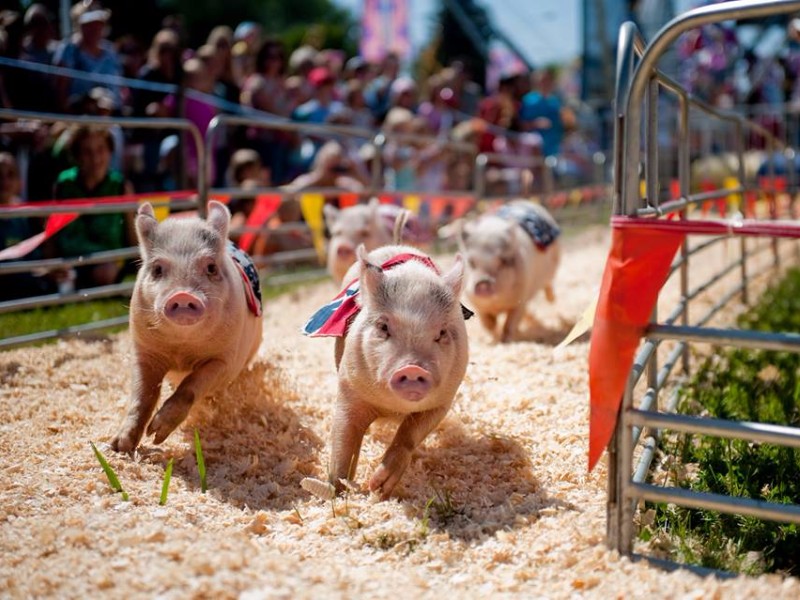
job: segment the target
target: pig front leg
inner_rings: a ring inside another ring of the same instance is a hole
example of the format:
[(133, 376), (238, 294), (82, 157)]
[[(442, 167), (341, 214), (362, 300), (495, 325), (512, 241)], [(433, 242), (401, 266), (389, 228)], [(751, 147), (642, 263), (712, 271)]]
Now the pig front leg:
[(479, 318), (482, 325), (485, 329), (494, 336), (497, 324), (497, 315), (483, 312), (479, 312)]
[(341, 480), (354, 480), (363, 437), (370, 425), (378, 416), (373, 407), (363, 402), (349, 400), (340, 396), (337, 400), (333, 421), (331, 453), (329, 475), (329, 482), (335, 486), (337, 492), (341, 492), (343, 488)]
[(228, 372), (228, 366), (223, 360), (213, 359), (201, 364), (182, 381), (176, 390), (164, 403), (150, 424), (147, 430), (148, 435), (154, 435), (154, 443), (159, 444), (185, 419), (195, 400), (204, 396), (218, 385)]
[(380, 494), (381, 499), (387, 499), (399, 481), (402, 475), (410, 463), (413, 451), (441, 421), (449, 410), (449, 405), (426, 411), (407, 415), (401, 423), (391, 444), (384, 455), (379, 466), (369, 480), (369, 489)]
[(513, 340), (518, 330), (523, 317), (524, 317), (526, 309), (526, 305), (521, 303), (507, 313), (501, 336), (501, 343), (507, 343)]
[(122, 452), (133, 452), (138, 445), (159, 398), (162, 382), (166, 372), (163, 368), (151, 365), (143, 361), (136, 361), (133, 374), (133, 390), (124, 422), (110, 444), (115, 451)]

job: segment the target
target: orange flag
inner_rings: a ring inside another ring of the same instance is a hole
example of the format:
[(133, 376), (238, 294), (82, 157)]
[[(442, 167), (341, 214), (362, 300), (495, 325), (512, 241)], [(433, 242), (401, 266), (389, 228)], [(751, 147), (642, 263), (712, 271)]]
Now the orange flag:
[(612, 220), (612, 243), (606, 263), (593, 325), (589, 358), (590, 412), (589, 470), (593, 469), (614, 433), (621, 401), (637, 347), (649, 321), (660, 290), (666, 279), (672, 261), (686, 234), (682, 231), (665, 231), (637, 228), (637, 220), (617, 217)]

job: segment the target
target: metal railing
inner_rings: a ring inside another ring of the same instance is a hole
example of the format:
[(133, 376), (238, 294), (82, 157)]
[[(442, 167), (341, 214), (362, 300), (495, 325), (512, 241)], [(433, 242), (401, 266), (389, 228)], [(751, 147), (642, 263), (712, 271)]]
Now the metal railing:
[[(670, 374), (679, 364), (686, 375), (690, 368), (689, 343), (709, 343), (750, 348), (800, 351), (800, 335), (712, 328), (708, 325), (736, 297), (748, 302), (748, 288), (753, 280), (752, 263), (763, 253), (769, 251), (773, 268), (781, 264), (781, 254), (776, 239), (758, 242), (740, 236), (737, 254), (693, 288), (689, 288), (690, 265), (697, 264), (694, 258), (730, 238), (727, 234), (691, 245), (685, 241), (670, 273), (679, 275), (680, 299), (670, 314), (661, 320), (656, 311), (636, 356), (624, 394), (614, 436), (609, 447), (607, 530), (609, 546), (629, 556), (633, 548), (635, 505), (640, 499), (783, 521), (800, 523), (800, 507), (691, 491), (682, 488), (657, 486), (645, 482), (663, 429), (735, 439), (746, 439), (800, 448), (800, 429), (766, 424), (734, 422), (675, 414), (679, 395)], [(614, 184), (614, 213), (648, 221), (676, 211), (685, 221), (689, 210), (703, 205), (715, 198), (737, 197), (743, 204), (748, 194), (759, 193), (755, 182), (745, 179), (744, 156), (748, 132), (755, 132), (767, 141), (771, 155), (784, 144), (765, 128), (738, 113), (719, 110), (690, 96), (674, 81), (655, 68), (660, 56), (683, 32), (705, 24), (732, 19), (752, 19), (799, 11), (800, 1), (771, 1), (729, 2), (696, 9), (674, 18), (646, 46), (633, 23), (626, 23), (620, 31), (617, 64)], [(700, 193), (692, 193), (690, 175), (690, 108), (722, 124), (734, 142), (738, 168), (737, 185)], [(678, 98), (678, 125), (676, 135), (678, 196), (662, 201), (659, 169), (658, 114), (660, 89)], [(690, 304), (702, 296), (716, 301), (703, 313), (690, 319)], [(779, 217), (773, 191), (770, 197), (770, 218)], [(774, 168), (770, 166), (766, 183), (777, 190)], [(670, 387), (674, 390), (665, 405), (660, 406), (660, 394)], [(673, 343), (672, 349), (659, 347), (665, 342)], [(793, 156), (793, 150), (787, 148), (786, 155)], [(633, 467), (636, 453), (640, 461)], [(641, 393), (636, 405), (633, 398)]]
[[(76, 125), (118, 126), (124, 128), (157, 129), (172, 129), (188, 132), (197, 146), (199, 159), (198, 180), (203, 181), (205, 171), (202, 135), (194, 124), (184, 119), (102, 117), (96, 116), (77, 116), (5, 109), (0, 109), (0, 120), (27, 120), (48, 123), (62, 123)], [(78, 301), (116, 297), (130, 297), (133, 287), (133, 282), (123, 282), (115, 284), (86, 288), (0, 302), (0, 315), (23, 310), (69, 304)], [(0, 262), (0, 276), (33, 271), (52, 271), (119, 260), (129, 260), (139, 257), (138, 247), (134, 246), (73, 257), (7, 261)], [(59, 213), (96, 214), (135, 212), (141, 204), (137, 201), (126, 201), (121, 197), (119, 202), (88, 205), (76, 205), (64, 200), (64, 206), (57, 206), (49, 203), (45, 206), (5, 207), (0, 211), (0, 219), (32, 217), (44, 217)], [(12, 336), (0, 339), (0, 350), (54, 338), (69, 334), (94, 331), (127, 324), (127, 316), (103, 319), (64, 329), (46, 331), (30, 335)], [(172, 209), (201, 209), (196, 198), (165, 203)], [(156, 206), (164, 205), (165, 201), (154, 199), (152, 203)], [(154, 193), (154, 197), (164, 194)]]

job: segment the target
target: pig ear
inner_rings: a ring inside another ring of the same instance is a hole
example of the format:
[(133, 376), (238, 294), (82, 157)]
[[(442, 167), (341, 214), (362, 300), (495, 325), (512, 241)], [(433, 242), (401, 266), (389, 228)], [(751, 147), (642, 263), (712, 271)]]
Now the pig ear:
[(469, 236), (467, 229), (467, 223), (462, 219), (456, 219), (452, 224), (453, 228), (459, 248), (463, 253), (466, 249), (466, 242)]
[(337, 219), (340, 213), (340, 210), (332, 205), (328, 204), (323, 204), (323, 212), (326, 225), (330, 229)]
[(220, 202), (212, 200), (208, 204), (207, 222), (220, 234), (222, 239), (227, 239), (229, 226), (231, 217), (229, 210), (225, 205)]
[(462, 255), (459, 253), (456, 254), (454, 264), (442, 277), (444, 281), (453, 291), (455, 298), (460, 298), (464, 273), (464, 263)]
[(138, 239), (142, 248), (144, 254), (152, 245), (152, 236), (158, 224), (152, 206), (149, 202), (145, 202), (138, 208), (135, 224)]
[(368, 253), (363, 243), (356, 248), (356, 253), (360, 268), (360, 287), (363, 292), (365, 300), (371, 298), (375, 298), (383, 279), (383, 270), (378, 266), (368, 261)]

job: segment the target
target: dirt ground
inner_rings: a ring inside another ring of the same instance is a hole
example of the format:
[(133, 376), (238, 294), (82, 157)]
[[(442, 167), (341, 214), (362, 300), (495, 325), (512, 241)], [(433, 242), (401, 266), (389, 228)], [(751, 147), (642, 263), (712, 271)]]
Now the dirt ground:
[[(300, 487), (304, 477), (324, 478), (335, 387), (332, 340), (306, 338), (298, 332), (306, 317), (335, 293), (332, 283), (322, 283), (266, 303), (265, 339), (254, 365), (228, 390), (195, 408), (188, 423), (158, 448), (146, 440), (135, 459), (105, 450), (131, 500), (125, 501), (111, 489), (88, 444), (107, 442), (122, 419), (130, 383), (130, 341), (127, 333), (101, 338), (62, 341), (43, 348), (17, 349), (0, 354), (0, 598), (344, 598), (628, 598), (799, 598), (800, 580), (776, 576), (723, 579), (661, 569), (620, 557), (605, 547), (606, 458), (592, 473), (587, 473), (588, 394), (586, 337), (560, 351), (554, 348), (596, 295), (609, 242), (606, 228), (593, 228), (568, 236), (556, 285), (557, 303), (532, 303), (542, 325), (511, 345), (494, 344), (475, 318), (467, 323), (472, 351), (467, 374), (450, 415), (418, 450), (393, 499), (382, 503), (357, 490), (334, 502), (319, 499)], [(367, 433), (356, 480), (362, 484), (376, 466), (394, 430), (393, 424), (377, 424)], [(201, 493), (192, 442), (193, 427), (200, 431), (208, 472), (208, 493)], [(164, 467), (174, 457), (174, 469), (167, 505), (158, 505)]]

